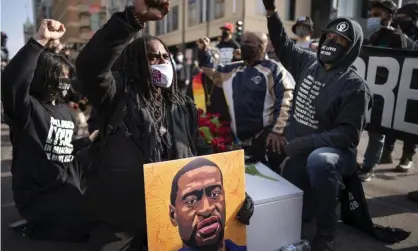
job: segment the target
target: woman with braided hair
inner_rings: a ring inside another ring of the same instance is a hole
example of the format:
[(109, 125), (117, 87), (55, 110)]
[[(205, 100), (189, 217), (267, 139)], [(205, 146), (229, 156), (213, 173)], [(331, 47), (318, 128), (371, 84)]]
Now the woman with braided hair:
[(81, 90), (91, 103), (96, 114), (100, 133), (98, 141), (94, 143), (92, 158), (87, 177), (87, 198), (90, 213), (95, 223), (88, 247), (88, 251), (105, 250), (145, 250), (146, 242), (146, 227), (143, 164), (190, 157), (210, 153), (211, 149), (199, 137), (197, 122), (197, 111), (192, 101), (178, 91), (174, 67), (168, 49), (161, 40), (155, 37), (140, 38), (132, 41), (138, 31), (142, 29), (147, 21), (161, 20), (168, 12), (169, 0), (134, 0), (134, 6), (128, 6), (125, 11), (114, 14), (103, 28), (97, 32), (80, 53), (76, 61), (77, 74), (82, 84)]

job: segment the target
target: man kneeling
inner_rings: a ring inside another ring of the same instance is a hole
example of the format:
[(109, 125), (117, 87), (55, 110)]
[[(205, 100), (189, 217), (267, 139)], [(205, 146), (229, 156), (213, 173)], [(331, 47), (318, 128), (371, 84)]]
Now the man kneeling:
[(366, 124), (366, 113), (370, 106), (370, 93), (363, 79), (358, 76), (352, 66), (360, 52), (363, 40), (363, 34), (360, 26), (356, 21), (345, 18), (339, 18), (329, 23), (321, 35), (317, 54), (298, 48), (285, 32), (284, 26), (277, 13), (274, 0), (263, 0), (266, 10), (269, 34), (276, 53), (281, 63), (286, 67), (296, 80), (294, 113), (285, 130), (285, 137), (289, 142), (285, 149), (286, 154), (290, 159), (283, 172), (283, 176), (291, 182), (304, 190), (303, 221), (310, 221), (315, 215), (317, 228), (317, 234), (312, 244), (312, 251), (329, 251), (334, 250), (334, 238), (336, 222), (336, 210), (339, 185), (339, 180), (343, 175), (354, 173), (356, 165), (356, 150), (362, 132)]
[(249, 153), (253, 159), (257, 161), (264, 160), (266, 153), (266, 143), (269, 144), (268, 160), (273, 168), (278, 167), (280, 160), (274, 157), (278, 155), (272, 152), (280, 152), (285, 143), (283, 132), (285, 126), (290, 116), (290, 109), (293, 96), (294, 80), (287, 70), (278, 62), (265, 58), (268, 41), (267, 35), (260, 32), (246, 32), (242, 38), (241, 49), (241, 61), (215, 66), (209, 47), (210, 40), (206, 38), (198, 40), (200, 66), (205, 74), (218, 86), (223, 89), (228, 106), (231, 119), (231, 128), (234, 134), (244, 145), (248, 146)]

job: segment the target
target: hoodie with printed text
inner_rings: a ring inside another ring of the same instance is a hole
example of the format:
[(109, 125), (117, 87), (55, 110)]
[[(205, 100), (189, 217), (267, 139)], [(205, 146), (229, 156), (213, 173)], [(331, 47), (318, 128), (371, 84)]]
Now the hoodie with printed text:
[(285, 137), (290, 142), (298, 137), (303, 143), (298, 150), (299, 154), (307, 155), (316, 149), (323, 147), (329, 147), (341, 149), (356, 148), (366, 124), (366, 115), (370, 105), (371, 95), (365, 82), (355, 71), (352, 65), (360, 53), (363, 40), (363, 33), (360, 25), (351, 19), (343, 18), (336, 19), (328, 24), (327, 29), (343, 22), (347, 22), (352, 41), (346, 53), (327, 71), (319, 58), (320, 49), (326, 37), (323, 33), (319, 42), (317, 54), (298, 48), (292, 40), (287, 36), (282, 23), (277, 13), (268, 18), (268, 28), (275, 51), (281, 63), (293, 76), (296, 82), (293, 105), (294, 111), (285, 131)]

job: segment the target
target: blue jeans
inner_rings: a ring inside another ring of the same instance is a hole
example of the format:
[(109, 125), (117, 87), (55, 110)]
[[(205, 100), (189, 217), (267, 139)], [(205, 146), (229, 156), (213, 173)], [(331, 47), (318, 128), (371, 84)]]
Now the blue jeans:
[(290, 159), (287, 163), (282, 173), (283, 177), (304, 191), (303, 206), (303, 222), (308, 222), (315, 218), (318, 232), (322, 234), (330, 235), (334, 235), (337, 218), (336, 209), (338, 202), (338, 197), (340, 182), (342, 176), (351, 174), (356, 171), (356, 153), (355, 149), (345, 150), (327, 147), (323, 147), (315, 150), (308, 156), (302, 156), (296, 159)]
[(369, 132), (369, 140), (368, 145), (366, 151), (364, 155), (364, 159), (363, 164), (362, 171), (367, 172), (372, 171), (375, 166), (379, 163), (382, 155), (384, 143), (385, 141), (385, 135), (377, 134), (379, 133)]

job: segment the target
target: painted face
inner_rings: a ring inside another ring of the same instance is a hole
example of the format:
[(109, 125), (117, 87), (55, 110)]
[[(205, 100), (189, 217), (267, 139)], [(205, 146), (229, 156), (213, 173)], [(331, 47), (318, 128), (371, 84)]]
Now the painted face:
[(180, 236), (186, 246), (191, 248), (195, 248), (201, 250), (216, 250), (222, 244), (224, 235), (224, 230), (226, 219), (226, 210), (225, 195), (222, 180), (222, 175), (219, 169), (213, 166), (203, 166), (199, 168), (189, 171), (180, 178), (178, 182), (178, 189), (175, 204), (171, 206), (172, 212), (170, 216), (174, 225), (178, 226)]

